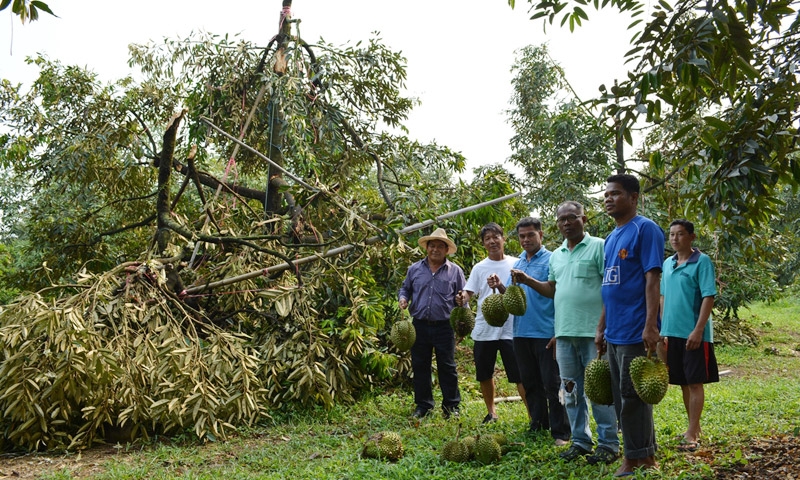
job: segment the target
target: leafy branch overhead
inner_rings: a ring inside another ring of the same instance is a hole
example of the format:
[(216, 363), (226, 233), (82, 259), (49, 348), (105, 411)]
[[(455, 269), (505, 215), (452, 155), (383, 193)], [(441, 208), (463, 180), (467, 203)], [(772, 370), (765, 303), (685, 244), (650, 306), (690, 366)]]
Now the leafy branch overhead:
[(25, 0), (0, 0), (0, 12), (10, 6), (12, 14), (17, 15), (23, 23), (37, 20), (39, 17), (39, 12), (41, 11), (49, 14), (55, 16), (47, 4), (39, 0), (33, 0), (29, 1)]
[[(764, 224), (777, 213), (777, 184), (800, 185), (800, 165), (798, 155), (800, 89), (797, 67), (800, 63), (800, 21), (796, 2), (759, 0), (750, 2), (685, 0), (647, 4), (634, 1), (541, 1), (529, 0), (532, 18), (563, 25), (568, 22), (571, 29), (589, 19), (584, 8), (592, 4), (596, 9), (611, 8), (631, 17), (631, 50), (625, 55), (631, 71), (613, 87), (601, 86), (602, 96), (594, 104), (605, 107), (608, 124), (619, 138), (632, 143), (632, 129), (643, 124), (659, 124), (668, 119), (684, 122), (697, 115), (703, 120), (697, 128), (687, 126), (673, 133), (672, 141), (680, 146), (680, 159), (675, 159), (669, 170), (683, 172), (697, 188), (690, 208), (705, 210), (724, 230), (747, 221), (755, 225)], [(648, 157), (629, 159), (646, 161), (659, 170), (665, 159), (653, 151)], [(660, 184), (665, 178), (653, 177), (651, 183)]]

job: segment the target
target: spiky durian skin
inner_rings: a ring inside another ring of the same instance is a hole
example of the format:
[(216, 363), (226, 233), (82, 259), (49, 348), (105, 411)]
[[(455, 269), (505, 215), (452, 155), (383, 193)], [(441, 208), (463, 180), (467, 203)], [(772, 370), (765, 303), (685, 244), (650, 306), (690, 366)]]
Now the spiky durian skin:
[(500, 446), (495, 439), (493, 435), (481, 435), (476, 438), (474, 453), (476, 460), (483, 464), (489, 464), (500, 460), (502, 456), (502, 451)]
[(519, 316), (524, 314), (527, 308), (527, 302), (524, 290), (519, 285), (510, 285), (506, 290), (502, 297), (504, 306), (508, 313)]
[(391, 341), (399, 351), (409, 351), (416, 341), (416, 332), (415, 328), (410, 320), (400, 320), (392, 326), (389, 337)]
[(469, 461), (469, 454), (468, 447), (462, 442), (457, 440), (453, 440), (448, 442), (443, 446), (441, 455), (443, 460), (461, 463)]
[(395, 432), (387, 431), (374, 434), (366, 441), (362, 450), (362, 457), (369, 458), (376, 458), (383, 459), (395, 461), (403, 457), (404, 449), (400, 435)]
[(669, 377), (667, 367), (658, 357), (640, 356), (632, 360), (629, 367), (629, 373), (635, 390), (640, 399), (646, 403), (656, 405), (665, 397), (669, 384)]
[(584, 391), (586, 395), (592, 402), (602, 405), (609, 405), (613, 404), (613, 398), (611, 382), (610, 366), (608, 360), (599, 358), (590, 361), (585, 370), (584, 375)]
[(456, 306), (451, 312), (450, 319), (450, 323), (457, 337), (463, 338), (470, 334), (475, 324), (475, 316), (469, 307)]
[(498, 293), (494, 293), (487, 296), (484, 300), (481, 306), (482, 312), (485, 320), (489, 325), (497, 327), (503, 326), (507, 320), (508, 316), (508, 312), (503, 303), (503, 295)]

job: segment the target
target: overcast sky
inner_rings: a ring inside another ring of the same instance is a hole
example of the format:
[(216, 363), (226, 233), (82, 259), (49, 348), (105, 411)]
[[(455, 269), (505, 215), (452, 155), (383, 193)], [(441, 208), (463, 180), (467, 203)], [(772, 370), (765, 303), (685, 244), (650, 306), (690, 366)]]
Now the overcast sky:
[[(300, 32), (305, 41), (313, 44), (321, 37), (334, 45), (368, 39), (377, 30), (387, 46), (402, 52), (408, 63), (407, 95), (418, 97), (422, 103), (414, 110), (407, 124), (411, 137), (424, 142), (434, 140), (464, 154), (470, 167), (504, 162), (511, 153), (508, 143), (513, 134), (504, 112), (509, 108), (511, 69), (517, 48), (547, 43), (553, 58), (564, 67), (567, 77), (583, 100), (597, 94), (600, 83), (609, 85), (626, 74), (623, 60), (631, 33), (625, 29), (630, 20), (608, 12), (599, 13), (587, 7), (590, 20), (570, 35), (568, 28), (548, 27), (546, 35), (539, 20), (530, 21), (525, 0), (518, 0), (514, 11), (502, 0), (293, 0), (292, 17), (301, 20)], [(38, 21), (24, 25), (6, 9), (0, 13), (0, 77), (16, 82), (29, 82), (36, 77), (36, 69), (23, 63), (25, 58), (41, 52), (66, 64), (89, 67), (107, 81), (129, 74), (127, 44), (184, 37), (191, 31), (236, 34), (265, 46), (276, 32), (282, 0), (243, 0), (227, 2), (200, 0), (141, 0), (134, 2), (71, 0), (45, 0), (59, 18), (43, 14)]]

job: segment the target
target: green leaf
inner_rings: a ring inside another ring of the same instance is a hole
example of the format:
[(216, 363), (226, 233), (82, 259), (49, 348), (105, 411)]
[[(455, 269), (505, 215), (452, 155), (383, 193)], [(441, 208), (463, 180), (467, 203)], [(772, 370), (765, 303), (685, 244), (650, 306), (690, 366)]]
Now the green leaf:
[(718, 130), (725, 132), (730, 131), (731, 127), (728, 123), (716, 117), (712, 116), (703, 117), (704, 121), (710, 126)]
[(54, 16), (56, 16), (47, 4), (41, 1), (37, 0), (32, 0), (31, 5), (36, 7), (40, 10), (44, 11)]

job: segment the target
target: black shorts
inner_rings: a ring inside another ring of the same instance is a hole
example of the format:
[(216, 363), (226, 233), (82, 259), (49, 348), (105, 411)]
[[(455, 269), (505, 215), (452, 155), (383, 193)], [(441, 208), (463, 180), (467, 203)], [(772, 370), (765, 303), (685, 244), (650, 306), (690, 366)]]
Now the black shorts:
[(675, 385), (681, 385), (715, 383), (719, 381), (718, 367), (714, 351), (714, 343), (704, 342), (695, 350), (686, 350), (686, 339), (677, 337), (667, 337), (666, 349), (667, 353), (667, 364), (669, 371), (669, 383)]
[(493, 378), (498, 350), (500, 353), (509, 383), (520, 383), (521, 379), (514, 352), (513, 340), (507, 340), (485, 341), (474, 341), (473, 352), (476, 369), (476, 380), (480, 382)]

